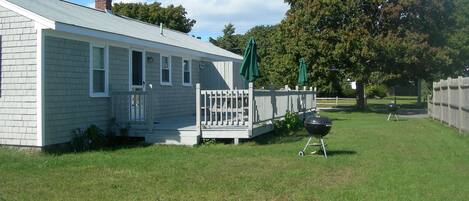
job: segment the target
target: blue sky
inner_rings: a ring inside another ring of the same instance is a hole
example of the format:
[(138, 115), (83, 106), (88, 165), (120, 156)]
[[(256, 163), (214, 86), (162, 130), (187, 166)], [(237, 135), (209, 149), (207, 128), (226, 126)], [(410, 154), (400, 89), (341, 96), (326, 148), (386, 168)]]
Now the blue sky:
[[(244, 33), (255, 25), (270, 25), (280, 23), (289, 7), (284, 2), (284, 0), (157, 0), (165, 6), (170, 4), (181, 5), (186, 8), (189, 17), (198, 21), (190, 34), (202, 37), (205, 41), (210, 37), (216, 38), (221, 35), (223, 27), (230, 22), (234, 24), (238, 33)], [(69, 1), (87, 6), (94, 6), (94, 0), (69, 0)], [(115, 0), (112, 2), (154, 2), (154, 0)]]

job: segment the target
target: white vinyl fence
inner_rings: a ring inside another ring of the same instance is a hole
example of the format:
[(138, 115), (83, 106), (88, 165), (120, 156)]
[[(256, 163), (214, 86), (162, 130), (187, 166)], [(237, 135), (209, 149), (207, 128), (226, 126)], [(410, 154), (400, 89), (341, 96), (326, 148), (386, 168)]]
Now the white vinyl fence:
[(428, 105), (428, 112), (430, 117), (443, 123), (446, 123), (450, 126), (458, 128), (460, 132), (464, 131), (469, 132), (469, 77), (464, 78), (460, 77), (456, 79), (449, 78), (446, 80), (442, 80), (433, 83), (433, 97), (429, 98)]

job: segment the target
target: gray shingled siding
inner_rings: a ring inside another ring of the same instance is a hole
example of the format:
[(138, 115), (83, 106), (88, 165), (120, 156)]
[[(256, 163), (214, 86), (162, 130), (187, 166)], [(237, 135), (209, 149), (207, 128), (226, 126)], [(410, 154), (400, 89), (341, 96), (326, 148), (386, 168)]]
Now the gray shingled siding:
[(52, 37), (46, 37), (45, 42), (45, 112), (45, 145), (67, 142), (71, 139), (71, 130), (78, 128), (85, 128), (92, 124), (94, 124), (103, 129), (106, 129), (110, 116), (109, 106), (110, 102), (110, 98), (90, 98), (89, 93), (89, 43), (71, 40)]
[(110, 46), (109, 49), (109, 79), (110, 87), (109, 85), (110, 92), (117, 91), (121, 92), (129, 90), (129, 50), (125, 48), (115, 47)]
[(154, 85), (154, 96), (156, 99), (156, 104), (155, 115), (157, 119), (168, 117), (191, 115), (195, 115), (195, 86), (198, 81), (199, 83), (199, 61), (192, 60), (192, 87), (183, 86), (182, 81), (182, 57), (172, 56), (172, 86), (162, 86), (160, 83), (160, 55), (158, 54), (150, 52), (146, 55), (154, 58), (154, 63), (147, 63), (147, 76), (147, 83)]
[(36, 31), (34, 27), (34, 22), (3, 7), (0, 7), (0, 29), (1, 51), (0, 78), (0, 144), (11, 145), (33, 146), (37, 145), (36, 116)]

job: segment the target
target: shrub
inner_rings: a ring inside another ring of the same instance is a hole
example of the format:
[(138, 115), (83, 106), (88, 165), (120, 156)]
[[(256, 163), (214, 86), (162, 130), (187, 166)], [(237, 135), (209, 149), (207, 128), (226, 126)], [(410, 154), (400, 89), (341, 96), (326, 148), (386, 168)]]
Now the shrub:
[(218, 143), (217, 142), (216, 139), (210, 138), (203, 138), (201, 141), (201, 145), (206, 146), (210, 145), (214, 145)]
[(289, 130), (293, 130), (298, 129), (301, 125), (301, 120), (298, 115), (295, 114), (290, 112), (287, 112), (285, 116), (285, 120), (284, 121), (285, 127)]
[(287, 112), (285, 116), (283, 121), (275, 121), (274, 124), (275, 132), (277, 133), (281, 133), (282, 135), (287, 134), (291, 134), (295, 131), (302, 127), (302, 122), (299, 116), (293, 113), (289, 112)]
[(79, 128), (72, 131), (73, 136), (74, 136), (71, 142), (72, 149), (77, 152), (83, 151), (92, 150), (103, 148), (107, 145), (107, 141), (105, 136), (104, 135), (104, 131), (99, 128), (95, 125), (91, 125), (91, 126), (84, 130)]
[(369, 98), (383, 98), (387, 96), (388, 92), (388, 88), (384, 85), (370, 85), (366, 87), (366, 93)]
[(352, 87), (343, 89), (343, 91), (342, 92), (344, 97), (347, 98), (354, 98), (356, 95), (356, 90), (351, 88)]

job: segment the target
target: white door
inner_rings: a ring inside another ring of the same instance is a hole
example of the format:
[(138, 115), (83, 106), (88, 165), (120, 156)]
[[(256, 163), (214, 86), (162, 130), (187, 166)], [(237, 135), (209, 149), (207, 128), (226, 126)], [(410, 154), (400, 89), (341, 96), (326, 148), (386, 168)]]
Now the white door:
[(135, 50), (132, 49), (130, 59), (130, 90), (136, 93), (132, 93), (130, 103), (131, 101), (130, 114), (130, 121), (145, 121), (145, 96), (143, 93), (145, 90), (145, 67), (144, 52)]

